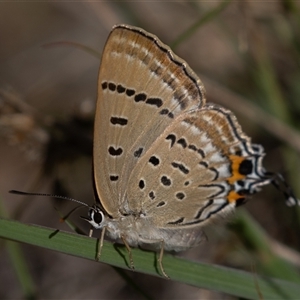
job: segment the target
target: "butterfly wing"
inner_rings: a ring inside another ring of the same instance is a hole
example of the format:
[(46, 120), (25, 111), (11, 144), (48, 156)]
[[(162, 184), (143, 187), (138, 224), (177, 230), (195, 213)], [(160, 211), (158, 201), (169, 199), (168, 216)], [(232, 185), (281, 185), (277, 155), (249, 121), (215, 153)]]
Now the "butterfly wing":
[(178, 116), (187, 111), (198, 109), (205, 104), (204, 89), (198, 78), (182, 59), (173, 54), (169, 47), (160, 42), (156, 37), (138, 28), (123, 25), (119, 25), (113, 29), (104, 48), (99, 75), (98, 90), (98, 96), (95, 119), (94, 138), (94, 177), (95, 187), (103, 207), (110, 216), (118, 216), (120, 205), (126, 201), (125, 193), (128, 188), (129, 177), (137, 163), (149, 150), (153, 144), (164, 131)]
[(245, 199), (245, 195), (257, 192), (260, 186), (270, 183), (270, 179), (265, 177), (261, 162), (263, 155), (263, 149), (259, 146), (251, 144), (250, 140), (242, 131), (240, 126), (231, 112), (221, 107), (214, 105), (207, 105), (202, 108), (182, 114), (162, 133), (136, 165), (131, 174), (126, 195), (128, 202), (127, 210), (151, 219), (159, 228), (186, 227), (200, 227), (216, 215), (223, 216), (231, 212), (236, 205)]

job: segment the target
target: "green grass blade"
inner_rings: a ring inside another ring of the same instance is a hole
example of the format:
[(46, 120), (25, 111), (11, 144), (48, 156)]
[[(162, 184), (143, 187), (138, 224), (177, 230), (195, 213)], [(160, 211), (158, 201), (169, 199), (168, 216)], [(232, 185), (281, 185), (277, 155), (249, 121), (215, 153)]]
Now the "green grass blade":
[[(265, 299), (277, 298), (286, 299), (296, 299), (300, 294), (300, 285), (295, 284), (287, 281), (257, 276), (253, 274), (228, 268), (189, 261), (166, 254), (165, 253), (163, 262), (166, 271), (172, 280), (203, 288), (251, 299), (259, 299), (259, 291)], [(56, 230), (32, 225), (26, 225), (15, 221), (0, 219), (0, 237), (49, 249), (90, 260), (94, 260), (98, 243), (97, 239), (70, 233), (60, 232), (53, 234)], [(126, 250), (123, 246), (117, 246), (105, 241), (102, 251), (101, 261), (121, 268), (128, 268), (128, 256)], [(155, 253), (132, 248), (132, 253), (136, 271), (158, 276)], [(256, 284), (258, 285), (259, 290), (258, 292)]]

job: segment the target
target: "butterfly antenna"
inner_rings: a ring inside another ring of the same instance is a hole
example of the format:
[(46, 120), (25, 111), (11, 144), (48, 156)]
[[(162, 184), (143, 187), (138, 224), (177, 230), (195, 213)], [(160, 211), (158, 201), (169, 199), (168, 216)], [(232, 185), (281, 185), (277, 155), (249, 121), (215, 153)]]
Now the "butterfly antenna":
[(292, 206), (299, 205), (300, 207), (300, 201), (295, 195), (291, 187), (286, 181), (282, 175), (283, 174), (277, 173), (275, 173), (267, 172), (266, 175), (271, 178), (271, 182), (284, 196), (286, 201), (286, 205), (290, 207)]
[(36, 193), (26, 192), (14, 190), (10, 190), (9, 193), (20, 195), (35, 196), (52, 197), (54, 198), (67, 200), (75, 202), (83, 206), (89, 207), (89, 205), (85, 203), (75, 199), (69, 197), (57, 195), (52, 194), (40, 193)]

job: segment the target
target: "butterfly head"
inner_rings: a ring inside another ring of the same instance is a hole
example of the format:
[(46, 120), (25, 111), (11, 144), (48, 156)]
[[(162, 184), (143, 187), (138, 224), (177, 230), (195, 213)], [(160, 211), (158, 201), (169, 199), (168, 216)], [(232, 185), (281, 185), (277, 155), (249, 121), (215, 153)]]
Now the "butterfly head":
[(89, 208), (88, 217), (82, 217), (81, 215), (81, 218), (85, 220), (89, 223), (96, 229), (100, 229), (104, 226), (105, 222), (105, 217), (102, 211), (97, 205), (94, 205)]

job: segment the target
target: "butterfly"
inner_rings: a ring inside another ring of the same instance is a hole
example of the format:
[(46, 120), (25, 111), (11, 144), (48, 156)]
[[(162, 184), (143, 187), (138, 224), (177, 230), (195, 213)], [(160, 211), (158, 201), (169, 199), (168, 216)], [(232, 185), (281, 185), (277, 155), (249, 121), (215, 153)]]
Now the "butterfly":
[[(278, 181), (285, 181), (282, 177), (266, 171), (262, 165), (264, 150), (262, 146), (251, 143), (250, 139), (243, 131), (236, 118), (231, 111), (215, 104), (206, 103), (205, 90), (201, 81), (185, 61), (176, 55), (154, 35), (140, 28), (127, 25), (117, 25), (112, 29), (103, 51), (98, 80), (98, 97), (95, 116), (93, 160), (94, 183), (96, 195), (101, 205), (91, 207), (86, 219), (95, 229), (102, 229), (100, 253), (105, 235), (115, 241), (124, 243), (129, 252), (130, 264), (134, 268), (130, 247), (143, 247), (147, 246), (160, 251), (158, 262), (162, 273), (167, 277), (162, 264), (164, 250), (178, 252), (199, 245), (204, 237), (203, 228), (214, 220), (226, 217), (232, 213), (238, 205), (244, 203), (247, 197), (259, 191), (262, 186), (272, 183), (278, 186)], [(294, 205), (299, 202), (290, 190), (286, 195), (288, 204)]]
[[(205, 90), (201, 81), (186, 62), (173, 53), (171, 49), (155, 36), (140, 28), (127, 25), (115, 25), (110, 33), (102, 55), (98, 83), (98, 96), (96, 108), (94, 128), (93, 168), (95, 193), (98, 204), (91, 206), (76, 200), (72, 200), (89, 207), (88, 217), (82, 217), (96, 229), (102, 229), (98, 254), (99, 259), (105, 235), (112, 240), (125, 245), (129, 253), (130, 267), (134, 268), (131, 247), (149, 248), (159, 252), (158, 261), (160, 271), (167, 278), (162, 262), (164, 251), (183, 251), (198, 245), (205, 239), (204, 228), (215, 220), (223, 219), (234, 212), (237, 206), (244, 203), (248, 196), (260, 191), (262, 187), (271, 183), (283, 191), (288, 205), (296, 205), (300, 203), (281, 175), (265, 171), (262, 161), (265, 154), (262, 146), (252, 143), (249, 137), (245, 134), (233, 113), (224, 107), (206, 102)], [(19, 194), (24, 192), (10, 191)]]

